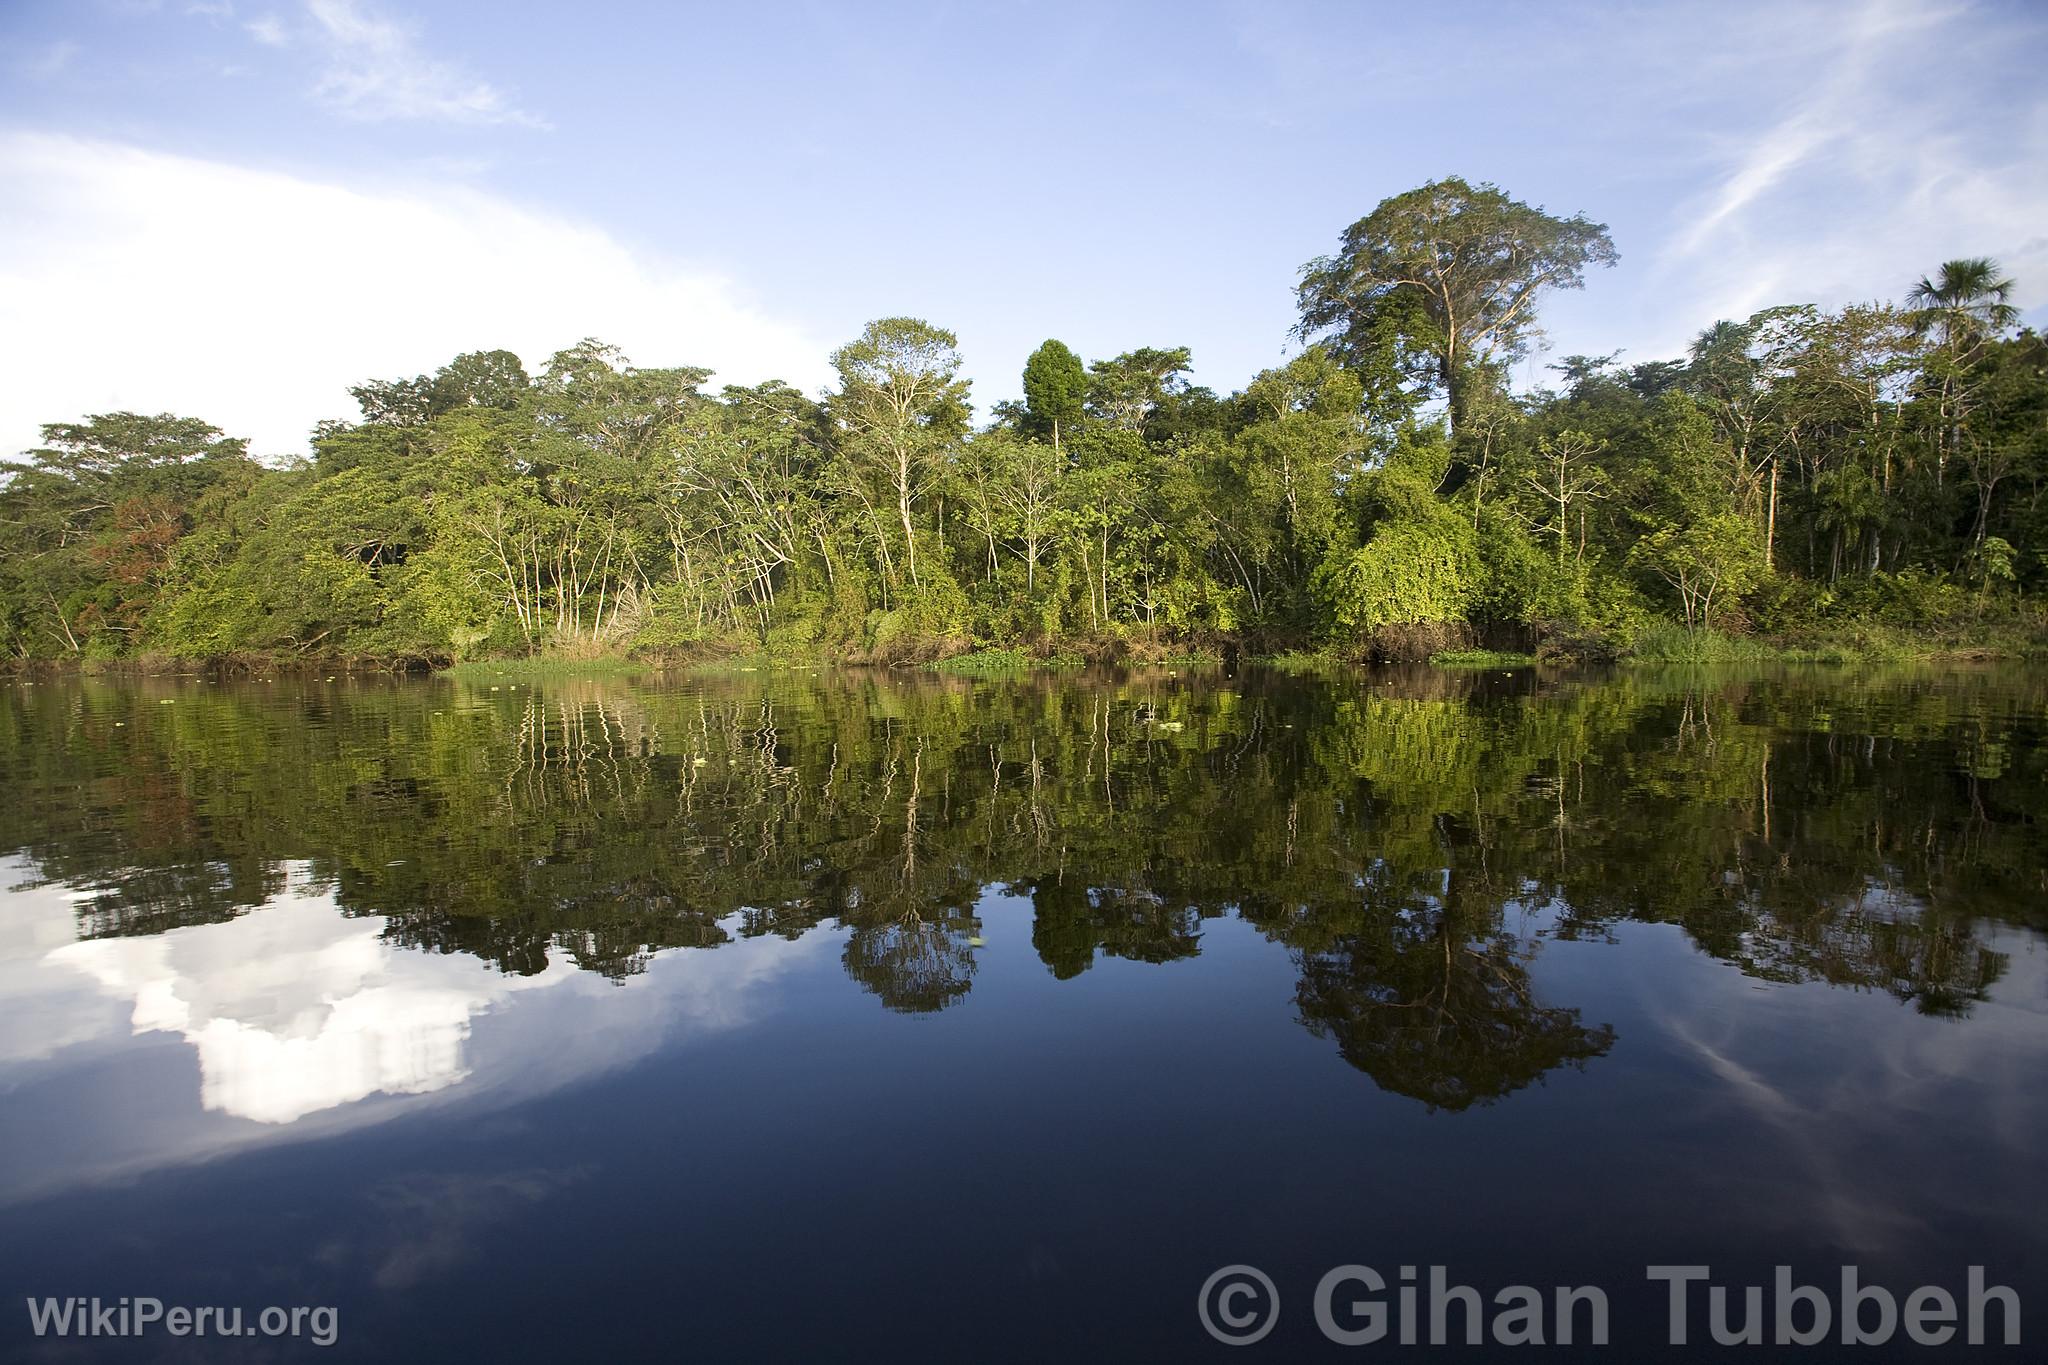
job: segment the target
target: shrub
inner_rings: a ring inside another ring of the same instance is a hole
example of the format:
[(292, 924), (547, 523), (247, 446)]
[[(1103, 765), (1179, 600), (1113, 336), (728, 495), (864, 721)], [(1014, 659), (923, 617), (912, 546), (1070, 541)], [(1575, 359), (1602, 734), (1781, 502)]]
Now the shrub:
[(1335, 624), (1355, 638), (1368, 638), (1387, 628), (1463, 621), (1482, 577), (1475, 535), (1470, 525), (1453, 513), (1438, 512), (1421, 519), (1401, 519), (1382, 524), (1365, 546), (1327, 562), (1316, 574), (1313, 590)]

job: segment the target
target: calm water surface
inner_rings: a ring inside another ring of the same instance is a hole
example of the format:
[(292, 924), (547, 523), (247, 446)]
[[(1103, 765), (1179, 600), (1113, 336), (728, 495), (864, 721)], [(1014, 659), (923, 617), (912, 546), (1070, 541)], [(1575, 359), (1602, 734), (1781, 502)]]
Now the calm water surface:
[[(1600, 1284), (1613, 1298), (1612, 1359), (1666, 1359), (1660, 1263), (1711, 1264), (1717, 1282), (1766, 1285), (1781, 1262), (1809, 1281), (1962, 1286), (1977, 1263), (2026, 1300), (2029, 1343), (2048, 1333), (2048, 744), (2048, 680), (2006, 671), (1551, 677), (1430, 672), (974, 682), (844, 673), (647, 682), (251, 681), (44, 682), (0, 687), (0, 1285), (0, 1351), (29, 1358), (156, 1359), (177, 1342), (36, 1342), (22, 1296), (151, 1295), (175, 1305), (336, 1305), (340, 1345), (206, 1342), (193, 1359), (1282, 1359), (1327, 1351), (1308, 1305), (1329, 1267), (1439, 1265), (1474, 1286)], [(1196, 1288), (1226, 1263), (1262, 1267), (1285, 1305), (1270, 1339), (1232, 1354), (1202, 1332)]]

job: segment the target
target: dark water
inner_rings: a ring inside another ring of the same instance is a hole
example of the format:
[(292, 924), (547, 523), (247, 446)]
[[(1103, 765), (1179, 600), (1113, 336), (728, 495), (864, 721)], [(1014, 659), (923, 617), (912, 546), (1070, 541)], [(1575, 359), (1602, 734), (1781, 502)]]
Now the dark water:
[[(1311, 1303), (1332, 1266), (1444, 1266), (1453, 1283), (1602, 1286), (1612, 1299), (1610, 1360), (1671, 1358), (1658, 1264), (1708, 1264), (1715, 1284), (1768, 1286), (1779, 1263), (1801, 1283), (1965, 1288), (1973, 1264), (2024, 1302), (2027, 1344), (1972, 1356), (2035, 1359), (2048, 1328), (2048, 681), (2010, 671), (1581, 678), (1436, 673), (981, 682), (840, 673), (661, 682), (53, 682), (0, 688), (0, 1330), (0, 1349), (29, 1358), (372, 1359), (1282, 1359), (1329, 1353)], [(24, 1297), (151, 1295), (168, 1305), (333, 1306), (340, 1341), (36, 1340)], [(1272, 1336), (1233, 1354), (1204, 1334), (1195, 1300), (1211, 1271), (1242, 1262), (1271, 1276), (1283, 1308)], [(1694, 1359), (1744, 1355), (1710, 1345), (1703, 1286), (1689, 1313)], [(1899, 1337), (1855, 1359), (1945, 1355)]]

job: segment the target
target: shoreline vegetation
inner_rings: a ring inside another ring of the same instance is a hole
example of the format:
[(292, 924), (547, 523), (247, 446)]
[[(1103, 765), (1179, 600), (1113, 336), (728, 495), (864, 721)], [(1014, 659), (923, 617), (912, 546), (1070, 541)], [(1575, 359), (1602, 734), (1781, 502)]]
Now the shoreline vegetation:
[(307, 455), (254, 459), (245, 442), (196, 417), (107, 412), (43, 427), (43, 445), (0, 467), (0, 672), (56, 669), (256, 675), (443, 669), (484, 677), (878, 666), (982, 678), (1103, 666), (1189, 672), (1248, 664), (1303, 671), (1382, 661), (1479, 670), (1618, 664), (1842, 663), (2048, 657), (2048, 342), (2018, 323), (2011, 280), (1989, 259), (1952, 259), (1903, 289), (1903, 299), (1827, 309), (1796, 301), (1705, 327), (1682, 357), (1620, 365), (1619, 354), (1562, 356), (1545, 386), (1515, 393), (1506, 377), (1537, 346), (1540, 303), (1618, 259), (1606, 227), (1451, 177), (1384, 200), (1298, 275), (1298, 354), (1228, 394), (1194, 384), (1187, 348), (1146, 345), (1091, 363), (1054, 339), (1028, 357), (1018, 400), (975, 411), (954, 333), (914, 317), (880, 318), (831, 356), (837, 383), (815, 396), (781, 383), (713, 388), (705, 367), (642, 368), (595, 339), (558, 351), (533, 375), (511, 351), (471, 351), (428, 375), (355, 384), (358, 419), (320, 423)]
[[(1093, 657), (1078, 653), (1037, 654), (1016, 648), (970, 650), (940, 659), (885, 667), (954, 677), (995, 679), (1041, 674), (1078, 674), (1105, 669), (1193, 675), (1248, 667), (1298, 673), (1332, 673), (1398, 665), (1481, 672), (1685, 666), (1955, 664), (2014, 662), (2048, 658), (2048, 633), (2039, 622), (2019, 621), (1930, 635), (1866, 624), (1834, 634), (1775, 640), (1712, 630), (1653, 629), (1632, 645), (1580, 653), (1548, 647), (1535, 653), (1480, 649), (1440, 650), (1421, 658), (1382, 657), (1324, 649), (1259, 653), (1194, 649)], [(199, 659), (160, 655), (101, 660), (45, 660), (0, 662), (0, 676), (120, 676), (319, 677), (344, 675), (438, 675), (471, 682), (643, 677), (657, 675), (725, 676), (808, 673), (878, 665), (817, 654), (738, 652), (714, 656), (685, 654), (503, 657), (450, 663), (426, 658), (306, 657), (244, 654)]]

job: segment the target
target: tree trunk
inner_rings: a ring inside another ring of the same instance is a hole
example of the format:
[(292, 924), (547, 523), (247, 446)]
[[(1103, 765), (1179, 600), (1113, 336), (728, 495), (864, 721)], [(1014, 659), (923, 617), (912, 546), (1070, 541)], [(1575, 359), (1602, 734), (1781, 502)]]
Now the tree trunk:
[(915, 550), (914, 529), (907, 492), (899, 488), (899, 514), (906, 541), (906, 564), (911, 583), (915, 586), (919, 584)]
[(1108, 557), (1108, 532), (1106, 524), (1102, 532), (1100, 570), (1102, 619), (1106, 625), (1110, 619), (1110, 610), (1108, 598), (1108, 577), (1107, 573)]
[(1771, 461), (1766, 533), (1766, 573), (1775, 572), (1775, 526), (1777, 514), (1779, 477), (1778, 461), (1774, 455)]

